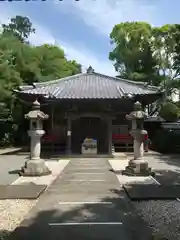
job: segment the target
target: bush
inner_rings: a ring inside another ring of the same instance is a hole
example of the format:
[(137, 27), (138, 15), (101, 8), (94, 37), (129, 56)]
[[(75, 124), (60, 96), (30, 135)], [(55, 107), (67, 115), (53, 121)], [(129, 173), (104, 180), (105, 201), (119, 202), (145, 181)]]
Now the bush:
[(156, 151), (163, 153), (180, 153), (180, 132), (179, 132), (176, 130), (171, 130), (161, 129), (158, 131), (157, 132), (152, 140), (152, 148)]
[(177, 121), (178, 117), (179, 119), (180, 110), (176, 104), (170, 102), (168, 103), (167, 103), (161, 107), (161, 109), (159, 113), (162, 118), (167, 121), (172, 122)]

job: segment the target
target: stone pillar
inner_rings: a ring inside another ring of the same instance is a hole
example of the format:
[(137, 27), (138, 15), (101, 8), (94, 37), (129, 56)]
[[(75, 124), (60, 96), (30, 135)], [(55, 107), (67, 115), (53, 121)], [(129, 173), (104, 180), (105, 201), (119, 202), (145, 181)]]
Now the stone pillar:
[[(51, 131), (53, 134), (54, 130), (54, 108), (55, 108), (53, 104), (51, 107)], [(51, 154), (54, 154), (54, 144), (52, 141), (51, 146)]]
[(142, 140), (137, 138), (134, 138), (134, 142), (133, 146), (134, 150), (134, 159), (139, 159), (143, 158), (144, 152), (144, 145)]
[(30, 129), (28, 132), (29, 137), (31, 138), (30, 155), (30, 159), (26, 161), (25, 165), (20, 173), (21, 175), (26, 176), (41, 176), (50, 174), (51, 172), (46, 165), (45, 161), (44, 160), (40, 158), (41, 148), (41, 138), (44, 134), (45, 132), (42, 127), (42, 120), (48, 119), (48, 115), (44, 114), (40, 109), (40, 103), (36, 100), (33, 104), (32, 109), (29, 113), (25, 115), (25, 119), (26, 118), (30, 120)]
[(107, 122), (108, 122), (108, 135), (107, 133), (108, 139), (108, 153), (111, 157), (112, 153), (112, 120), (110, 117)]
[(71, 133), (72, 135), (71, 129), (71, 125), (72, 119), (69, 117), (68, 116), (67, 123), (67, 154), (70, 155), (71, 155)]
[(40, 158), (41, 150), (41, 142), (40, 138), (44, 135), (45, 132), (42, 130), (37, 131), (39, 132), (35, 131), (37, 132), (33, 131), (35, 132), (31, 131), (28, 131), (28, 134), (31, 139), (30, 148), (30, 159), (34, 159), (35, 160)]

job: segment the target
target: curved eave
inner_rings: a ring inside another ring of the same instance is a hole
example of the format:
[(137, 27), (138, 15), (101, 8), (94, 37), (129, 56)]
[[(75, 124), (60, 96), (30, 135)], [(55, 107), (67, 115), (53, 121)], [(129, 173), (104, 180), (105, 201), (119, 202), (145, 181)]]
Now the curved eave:
[[(132, 97), (122, 96), (124, 97), (114, 98), (59, 98), (51, 97), (40, 94), (29, 94), (21, 92), (18, 93), (20, 99), (30, 102), (32, 98), (33, 99), (38, 98), (42, 100), (44, 102), (49, 102), (53, 103), (65, 101), (78, 101), (76, 102), (83, 101), (119, 101), (121, 100), (134, 101), (138, 100), (143, 102), (146, 104), (150, 104), (155, 101), (159, 99), (160, 97), (159, 93), (155, 94), (147, 95), (133, 95)], [(28, 99), (29, 97), (29, 101)]]

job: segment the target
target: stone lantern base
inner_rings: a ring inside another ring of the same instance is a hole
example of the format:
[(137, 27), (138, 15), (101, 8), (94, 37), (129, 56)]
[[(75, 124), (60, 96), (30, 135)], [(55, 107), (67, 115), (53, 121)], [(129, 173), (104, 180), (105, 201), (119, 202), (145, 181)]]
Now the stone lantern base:
[(46, 165), (45, 161), (42, 159), (31, 159), (27, 161), (26, 161), (25, 165), (22, 169), (20, 173), (20, 175), (25, 176), (42, 176), (51, 174), (51, 172)]
[(125, 170), (122, 171), (122, 175), (135, 176), (154, 176), (154, 173), (150, 170), (152, 169), (148, 167), (148, 163), (142, 159), (132, 159), (134, 160), (130, 160), (128, 165)]

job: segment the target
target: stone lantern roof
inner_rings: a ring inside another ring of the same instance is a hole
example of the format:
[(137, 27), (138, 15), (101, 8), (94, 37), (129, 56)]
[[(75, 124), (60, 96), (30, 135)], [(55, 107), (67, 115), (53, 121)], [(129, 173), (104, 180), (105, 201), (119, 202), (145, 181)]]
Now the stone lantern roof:
[(29, 113), (25, 114), (25, 118), (28, 119), (35, 119), (33, 120), (37, 119), (44, 120), (48, 119), (49, 116), (40, 110), (40, 104), (37, 100), (35, 101), (34, 101), (32, 105), (32, 109)]
[(145, 112), (143, 111), (142, 110), (142, 104), (139, 102), (135, 102), (134, 105), (134, 109), (130, 114), (126, 115), (126, 119), (129, 120), (137, 119), (138, 120), (142, 119), (142, 120), (147, 118), (147, 116)]

